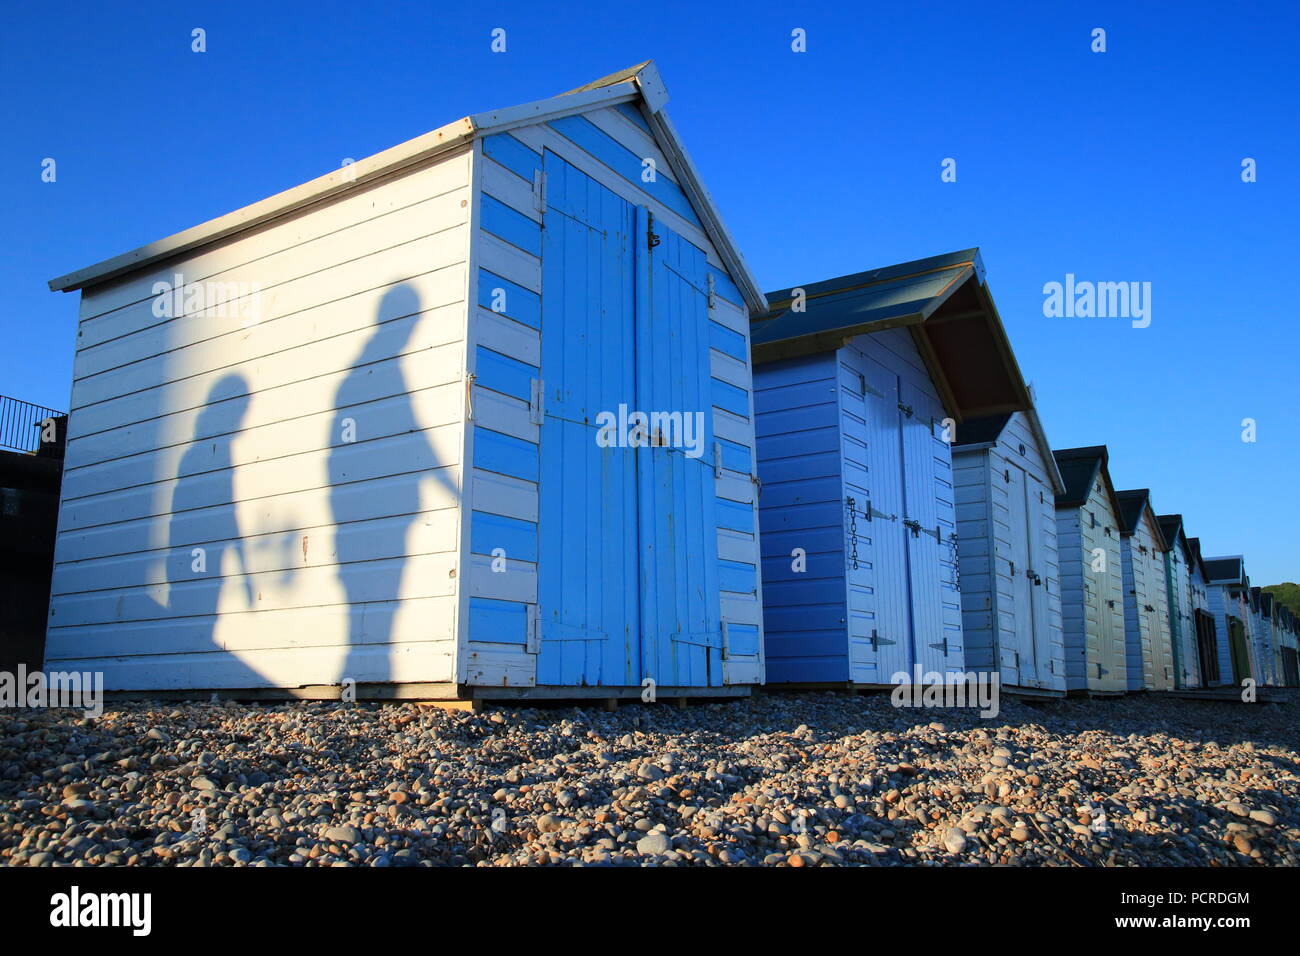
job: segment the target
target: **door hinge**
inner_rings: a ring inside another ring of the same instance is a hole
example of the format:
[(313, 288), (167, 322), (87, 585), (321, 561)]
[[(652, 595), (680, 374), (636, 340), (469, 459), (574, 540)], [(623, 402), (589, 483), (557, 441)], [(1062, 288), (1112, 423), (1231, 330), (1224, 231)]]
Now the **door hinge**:
[(715, 479), (721, 479), (723, 471), (722, 452), (722, 444), (716, 441), (713, 446), (714, 464)]
[(945, 637), (941, 642), (929, 644), (929, 647), (935, 649), (940, 649), (945, 657), (950, 653), (948, 649), (948, 643)]
[(716, 308), (716, 285), (715, 276), (710, 272), (707, 277), (707, 301), (708, 307), (711, 311)]
[(868, 499), (865, 504), (864, 513), (865, 517), (868, 522), (873, 521), (876, 516), (886, 520), (896, 521), (899, 515), (886, 513), (875, 508), (870, 499)]
[(750, 477), (751, 482), (754, 484), (756, 497), (761, 496), (762, 486), (761, 478), (757, 475), (751, 474)]
[(1009, 473), (1009, 468), (1004, 471), (1004, 482), (1008, 484), (1010, 480)]
[(540, 169), (535, 169), (533, 183), (533, 193), (534, 207), (537, 212), (544, 214), (546, 209), (546, 193), (547, 183), (545, 170)]
[(870, 638), (874, 652), (878, 650), (880, 645), (892, 645), (898, 643), (894, 640), (886, 639), (879, 636), (877, 629), (873, 629)]
[(659, 235), (654, 232), (654, 218), (653, 213), (649, 213), (647, 217), (647, 248), (652, 250), (660, 244), (661, 240)]
[(538, 604), (526, 605), (527, 613), (527, 637), (526, 652), (535, 654), (540, 652), (540, 628), (541, 610)]
[(544, 421), (544, 385), (543, 380), (535, 378), (531, 380), (531, 389), (529, 407), (529, 418), (531, 423), (541, 425)]

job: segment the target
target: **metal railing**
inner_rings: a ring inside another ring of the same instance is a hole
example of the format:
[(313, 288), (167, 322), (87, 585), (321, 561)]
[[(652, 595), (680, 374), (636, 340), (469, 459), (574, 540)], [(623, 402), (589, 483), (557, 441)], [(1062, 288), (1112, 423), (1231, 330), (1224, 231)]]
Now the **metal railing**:
[[(42, 448), (43, 424), (52, 420), (55, 426), (48, 433), (55, 437), (54, 445), (60, 444), (65, 430), (66, 413), (5, 396), (0, 395), (0, 449), (29, 453), (39, 452)], [(48, 453), (54, 449), (45, 449)]]

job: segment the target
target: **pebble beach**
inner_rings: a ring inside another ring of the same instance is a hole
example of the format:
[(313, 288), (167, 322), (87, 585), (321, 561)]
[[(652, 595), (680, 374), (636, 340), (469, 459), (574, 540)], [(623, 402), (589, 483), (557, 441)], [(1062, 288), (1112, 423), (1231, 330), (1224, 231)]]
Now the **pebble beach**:
[(980, 866), (1295, 866), (1300, 857), (1300, 699), (1256, 705), (1137, 696), (1112, 700), (1004, 701), (998, 717), (985, 720), (972, 710), (894, 708), (885, 694), (766, 694), (724, 703), (625, 705), (612, 713), (595, 707), (496, 707), (475, 713), (412, 704), (118, 703), (95, 719), (67, 710), (11, 710), (0, 713), (0, 863), (12, 866)]

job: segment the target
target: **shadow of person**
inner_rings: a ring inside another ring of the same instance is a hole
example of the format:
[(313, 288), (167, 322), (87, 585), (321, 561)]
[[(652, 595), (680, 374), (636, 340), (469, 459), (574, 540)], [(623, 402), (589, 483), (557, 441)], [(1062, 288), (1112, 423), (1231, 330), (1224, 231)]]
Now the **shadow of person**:
[[(338, 575), (349, 606), (348, 651), (339, 674), (339, 684), (350, 678), (358, 684), (384, 683), (392, 680), (391, 637), (401, 591), (409, 531), (420, 519), (422, 482), (437, 479), (455, 494), (454, 482), (437, 471), (436, 455), (418, 418), (399, 360), (420, 320), (421, 303), (417, 291), (404, 283), (389, 290), (381, 299), (372, 333), (336, 391), (328, 467)], [(412, 436), (395, 461), (429, 460), (431, 468), (389, 475), (382, 456), (407, 435)], [(353, 483), (382, 477), (382, 489), (362, 496)], [(369, 439), (381, 436), (386, 440), (369, 445)], [(387, 399), (371, 408), (364, 407), (380, 398)], [(410, 450), (410, 441), (418, 442), (418, 451)], [(375, 505), (382, 494), (382, 507)]]
[[(250, 400), (248, 382), (242, 375), (225, 375), (210, 389), (196, 422), (193, 436), (179, 463), (168, 524), (168, 611), (171, 619), (200, 639), (186, 644), (210, 645), (212, 650), (226, 650), (217, 646), (215, 631), (224, 588), (236, 583), (236, 578), (222, 577), (227, 550), (232, 551), (237, 559), (244, 597), (250, 608), (254, 605), (254, 593), (233, 497), (232, 442), (240, 431)], [(223, 660), (204, 686), (235, 688), (265, 686), (266, 680), (231, 654), (229, 660)]]

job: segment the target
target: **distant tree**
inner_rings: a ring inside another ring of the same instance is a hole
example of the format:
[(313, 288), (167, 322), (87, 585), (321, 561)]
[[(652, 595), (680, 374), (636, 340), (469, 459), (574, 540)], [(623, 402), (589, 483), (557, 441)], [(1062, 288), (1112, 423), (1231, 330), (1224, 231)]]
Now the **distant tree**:
[(1273, 595), (1276, 600), (1291, 610), (1295, 614), (1300, 615), (1300, 585), (1292, 582), (1286, 582), (1279, 584), (1266, 586), (1261, 589)]

